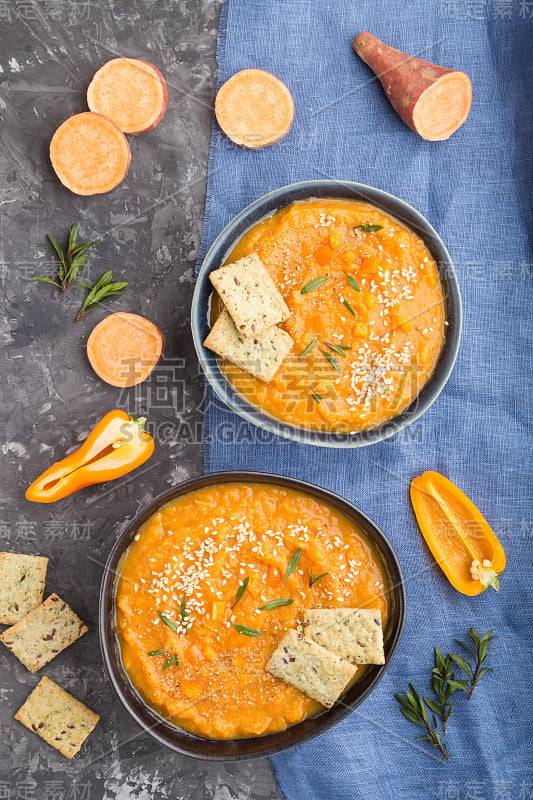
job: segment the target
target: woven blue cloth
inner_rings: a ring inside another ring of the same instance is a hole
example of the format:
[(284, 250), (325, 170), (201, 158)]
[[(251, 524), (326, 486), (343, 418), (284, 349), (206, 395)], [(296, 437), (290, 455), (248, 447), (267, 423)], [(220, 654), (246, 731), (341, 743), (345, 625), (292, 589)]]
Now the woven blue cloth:
[[(527, 800), (533, 797), (530, 751), (532, 724), (530, 628), (527, 586), (531, 586), (532, 521), (529, 416), (532, 397), (531, 312), (532, 243), (526, 236), (532, 198), (531, 157), (527, 150), (532, 137), (532, 62), (533, 4), (514, 0), (453, 0), (441, 3), (424, 0), (232, 0), (223, 7), (218, 46), (219, 84), (241, 68), (258, 67), (273, 72), (291, 88), (297, 110), (292, 130), (280, 144), (255, 152), (233, 147), (214, 124), (202, 253), (236, 212), (267, 191), (298, 180), (327, 177), (354, 180), (384, 189), (414, 205), (442, 235), (456, 266), (464, 300), (464, 334), (458, 361), (449, 383), (433, 407), (409, 429), (387, 441), (358, 450), (337, 451), (296, 444), (274, 437), (265, 439), (209, 396), (206, 413), (206, 437), (223, 424), (225, 436), (206, 445), (205, 470), (248, 469), (280, 473), (306, 479), (340, 493), (370, 515), (390, 537), (405, 571), (408, 606), (405, 634), (389, 671), (370, 698), (341, 724), (309, 743), (272, 759), (281, 791), (288, 800), (447, 800)], [(417, 529), (407, 496), (410, 480), (428, 468), (446, 474), (477, 503), (504, 544), (509, 559), (501, 590), (470, 599), (453, 590), (434, 563)], [(364, 29), (409, 53), (468, 72), (474, 85), (473, 107), (467, 123), (445, 143), (426, 143), (399, 121), (378, 83), (350, 47), (353, 36)], [(419, 730), (401, 716), (393, 696), (412, 682), (427, 694), (435, 644), (446, 652), (474, 624), (481, 632), (493, 627), (500, 636), (494, 675), (485, 677), (470, 702), (458, 695), (447, 738), (452, 760), (442, 766), (428, 743), (414, 741)]]

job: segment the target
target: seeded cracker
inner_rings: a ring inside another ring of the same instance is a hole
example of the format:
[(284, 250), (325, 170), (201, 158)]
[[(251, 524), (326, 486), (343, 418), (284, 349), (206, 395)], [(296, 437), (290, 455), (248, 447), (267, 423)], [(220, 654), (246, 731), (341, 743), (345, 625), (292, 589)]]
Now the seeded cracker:
[(43, 677), (17, 712), (14, 717), (30, 730), (38, 734), (42, 739), (55, 748), (67, 758), (71, 758), (78, 753), (83, 743), (95, 727), (100, 718), (98, 715), (47, 677)]
[(81, 619), (74, 613), (70, 607), (55, 594), (51, 594), (44, 603), (30, 612), (17, 623), (0, 634), (0, 639), (30, 672), (34, 673), (50, 661), (59, 653), (83, 635), (88, 629)]
[(244, 337), (239, 334), (228, 312), (224, 310), (218, 318), (205, 341), (204, 345), (222, 357), (266, 383), (271, 381), (285, 358), (292, 348), (293, 342), (289, 334), (275, 326), (257, 336)]
[(273, 326), (285, 320), (290, 316), (290, 312), (269, 274), (257, 254), (253, 253), (221, 268), (211, 273), (209, 278), (222, 300), (240, 334), (246, 338), (262, 333)]
[(47, 568), (48, 558), (39, 556), (2, 552), (0, 556), (0, 623), (11, 625), (17, 622), (30, 611), (42, 603)]
[(329, 709), (340, 696), (358, 669), (338, 656), (300, 635), (294, 630), (288, 630), (266, 666), (267, 672), (300, 690)]
[(304, 612), (304, 636), (353, 664), (385, 664), (381, 615), (379, 609), (339, 609), (309, 609)]

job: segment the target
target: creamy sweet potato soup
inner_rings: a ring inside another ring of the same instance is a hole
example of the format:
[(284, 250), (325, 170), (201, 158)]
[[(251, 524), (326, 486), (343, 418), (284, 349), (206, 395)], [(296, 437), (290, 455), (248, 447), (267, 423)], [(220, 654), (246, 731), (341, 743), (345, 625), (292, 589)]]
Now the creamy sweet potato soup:
[[(226, 483), (197, 490), (166, 504), (143, 525), (121, 561), (116, 600), (117, 628), (123, 663), (134, 685), (150, 705), (175, 724), (201, 736), (218, 739), (258, 736), (284, 729), (324, 709), (316, 701), (266, 672), (264, 667), (286, 631), (300, 623), (305, 608), (379, 608), (385, 631), (387, 626), (389, 578), (381, 561), (364, 534), (345, 515), (297, 490), (264, 484)], [(259, 608), (281, 598), (293, 603), (265, 610)], [(293, 573), (290, 568), (299, 550), (300, 555)], [(356, 680), (365, 672), (361, 667)]]
[(364, 202), (340, 199), (311, 199), (292, 203), (251, 228), (232, 251), (226, 263), (256, 252), (264, 264), (292, 313), (282, 326), (294, 339), (294, 348), (270, 383), (265, 383), (224, 360), (220, 366), (238, 391), (269, 415), (300, 427), (341, 432), (371, 429), (401, 413), (413, 400), (431, 377), (444, 343), (445, 307), (437, 266), (421, 238), (395, 218)]

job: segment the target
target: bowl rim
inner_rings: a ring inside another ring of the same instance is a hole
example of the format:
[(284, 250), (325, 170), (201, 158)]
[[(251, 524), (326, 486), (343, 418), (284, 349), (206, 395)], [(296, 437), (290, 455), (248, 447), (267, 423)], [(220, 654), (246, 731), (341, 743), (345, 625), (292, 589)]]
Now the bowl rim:
[[(263, 195), (244, 208), (228, 222), (216, 237), (206, 253), (197, 274), (191, 306), (191, 330), (197, 357), (209, 384), (218, 398), (231, 410), (244, 420), (264, 430), (295, 442), (320, 446), (346, 449), (367, 446), (384, 440), (398, 433), (410, 425), (426, 412), (437, 399), (447, 383), (456, 361), (461, 339), (463, 314), (460, 287), (450, 254), (440, 236), (426, 218), (415, 208), (403, 200), (381, 189), (357, 182), (329, 179), (319, 179), (295, 182), (275, 189)], [(444, 345), (434, 370), (428, 381), (411, 403), (401, 414), (372, 429), (355, 433), (334, 433), (330, 431), (317, 431), (297, 426), (272, 417), (250, 403), (232, 386), (219, 368), (216, 355), (203, 346), (202, 316), (209, 313), (202, 297), (211, 271), (219, 267), (237, 242), (248, 229), (284, 206), (304, 197), (291, 197), (297, 193), (308, 191), (307, 199), (317, 196), (312, 192), (320, 192), (323, 198), (328, 197), (327, 190), (336, 191), (344, 190), (346, 194), (336, 196), (351, 199), (365, 199), (414, 230), (421, 237), (436, 260), (447, 307), (447, 325)], [(236, 236), (232, 235), (243, 223), (277, 199), (277, 206), (256, 218)]]
[[(175, 752), (201, 760), (218, 761), (237, 761), (269, 756), (288, 750), (320, 735), (347, 717), (371, 694), (388, 670), (403, 633), (406, 615), (406, 599), (405, 582), (398, 557), (390, 541), (377, 524), (354, 504), (332, 491), (299, 479), (276, 474), (250, 471), (221, 471), (195, 476), (177, 484), (154, 498), (134, 515), (123, 527), (116, 539), (106, 561), (100, 587), (98, 616), (100, 647), (105, 670), (115, 693), (125, 709), (139, 726), (160, 744)], [(367, 536), (371, 535), (373, 544), (377, 549), (392, 580), (393, 609), (397, 619), (386, 640), (386, 664), (370, 666), (364, 688), (353, 700), (348, 697), (358, 684), (348, 690), (345, 700), (317, 715), (277, 733), (232, 740), (206, 739), (187, 732), (166, 720), (142, 698), (133, 685), (122, 665), (114, 624), (116, 582), (119, 562), (139, 527), (162, 506), (174, 498), (211, 484), (243, 481), (285, 486), (299, 490), (330, 504), (360, 524)], [(187, 740), (203, 743), (203, 751), (194, 751), (182, 743)]]

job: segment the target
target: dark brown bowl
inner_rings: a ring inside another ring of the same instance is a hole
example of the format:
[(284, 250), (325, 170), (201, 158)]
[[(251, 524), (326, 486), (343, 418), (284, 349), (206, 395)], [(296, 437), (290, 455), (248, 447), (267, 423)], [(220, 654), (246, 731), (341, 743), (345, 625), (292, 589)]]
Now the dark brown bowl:
[[(292, 748), (322, 733), (346, 717), (368, 697), (386, 672), (399, 643), (403, 631), (406, 609), (406, 599), (402, 571), (396, 554), (388, 539), (375, 523), (356, 507), (336, 494), (303, 481), (282, 476), (253, 472), (228, 472), (210, 473), (190, 479), (158, 496), (129, 523), (120, 534), (108, 558), (101, 584), (99, 611), (100, 640), (103, 659), (113, 687), (123, 705), (136, 722), (159, 743), (174, 751), (200, 759), (224, 761), (248, 759), (267, 756)], [(132, 684), (122, 665), (120, 649), (115, 630), (115, 596), (119, 561), (141, 525), (164, 504), (191, 491), (211, 485), (238, 481), (279, 485), (296, 489), (328, 503), (346, 515), (360, 527), (377, 550), (390, 577), (391, 590), (389, 622), (384, 633), (386, 663), (381, 666), (371, 666), (360, 680), (330, 709), (280, 732), (258, 737), (233, 740), (215, 740), (198, 737), (174, 725), (149, 706)]]

